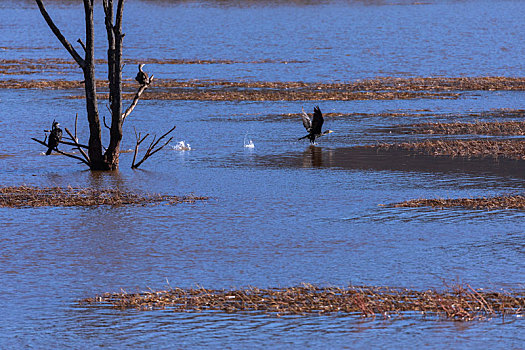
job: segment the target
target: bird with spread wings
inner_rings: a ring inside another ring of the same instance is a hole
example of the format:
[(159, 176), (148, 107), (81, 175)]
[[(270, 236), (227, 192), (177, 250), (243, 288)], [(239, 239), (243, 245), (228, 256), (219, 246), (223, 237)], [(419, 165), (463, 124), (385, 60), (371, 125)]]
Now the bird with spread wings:
[(324, 120), (322, 113), (319, 106), (314, 106), (314, 113), (311, 119), (306, 112), (302, 109), (301, 117), (302, 117), (303, 124), (308, 134), (298, 139), (301, 140), (307, 138), (309, 139), (311, 144), (314, 144), (316, 139), (321, 136), (334, 132), (331, 130), (327, 130), (322, 133), (322, 127)]

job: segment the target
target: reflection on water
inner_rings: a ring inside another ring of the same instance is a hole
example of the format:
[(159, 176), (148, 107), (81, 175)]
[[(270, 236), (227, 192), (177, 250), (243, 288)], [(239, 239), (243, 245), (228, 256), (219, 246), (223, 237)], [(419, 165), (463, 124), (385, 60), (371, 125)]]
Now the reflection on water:
[(489, 176), (497, 176), (522, 179), (525, 175), (525, 163), (514, 160), (486, 158), (482, 159), (476, 158), (454, 158), (439, 156), (415, 155), (407, 151), (401, 150), (378, 150), (368, 147), (348, 147), (324, 149), (320, 147), (311, 145), (302, 153), (289, 153), (278, 155), (263, 155), (258, 157), (257, 164), (264, 167), (312, 167), (317, 168), (321, 167), (352, 170), (351, 169), (390, 171), (424, 172), (426, 173), (439, 172), (447, 174), (471, 174)]
[[(0, 348), (81, 348), (104, 347), (157, 348), (184, 347), (238, 348), (255, 347), (404, 348), (441, 345), (447, 348), (522, 347), (522, 319), (498, 320), (469, 324), (408, 317), (370, 320), (341, 315), (278, 317), (256, 314), (145, 312), (80, 307), (75, 301), (101, 292), (165, 287), (167, 278), (172, 286), (191, 287), (199, 284), (209, 288), (293, 286), (305, 282), (332, 285), (365, 284), (407, 287), (424, 290), (458, 278), (476, 287), (522, 289), (524, 270), (524, 212), (384, 208), (377, 205), (424, 197), (472, 197), (524, 191), (524, 166), (521, 162), (412, 156), (401, 152), (378, 152), (359, 146), (421, 139), (421, 135), (389, 134), (387, 127), (421, 122), (520, 118), (519, 111), (525, 109), (524, 92), (489, 91), (466, 93), (456, 100), (314, 101), (141, 101), (124, 127), (123, 149), (134, 149), (133, 130), (166, 130), (176, 124), (175, 139), (185, 141), (181, 148), (161, 150), (138, 170), (129, 169), (133, 153), (122, 153), (119, 172), (92, 172), (64, 157), (40, 157), (41, 148), (28, 140), (56, 119), (68, 127), (85, 112), (83, 101), (66, 98), (70, 92), (43, 90), (0, 90), (1, 125), (0, 183), (8, 185), (116, 187), (122, 190), (179, 195), (192, 194), (210, 196), (211, 200), (194, 204), (87, 208), (0, 208), (0, 277), (2, 308)], [(524, 49), (521, 1), (339, 1), (180, 1), (140, 0), (125, 2), (125, 59), (205, 60), (232, 64), (149, 65), (157, 78), (202, 79), (237, 81), (295, 81), (338, 82), (381, 76), (522, 76)], [(0, 0), (0, 59), (63, 59), (68, 57), (40, 17), (33, 1)], [(328, 112), (326, 122), (336, 133), (312, 146), (296, 141), (304, 133), (298, 114), (302, 106), (319, 104)], [(82, 31), (82, 2), (47, 0), (48, 8), (72, 43)], [(106, 52), (102, 10), (97, 6), (96, 48), (100, 58)], [(82, 79), (77, 70), (53, 70), (56, 79)], [(86, 141), (87, 121), (79, 118), (79, 138)], [(124, 77), (136, 75), (136, 65), (124, 66)], [(30, 79), (49, 79), (48, 71), (31, 73)], [(104, 64), (97, 69), (98, 78), (107, 76)], [(492, 110), (517, 112), (496, 116)]]
[[(310, 145), (304, 152), (302, 155), (302, 167), (308, 168), (309, 167), (321, 167), (325, 166), (332, 167), (334, 166), (333, 162), (334, 150), (332, 149), (324, 150), (320, 147), (314, 145)], [(289, 163), (293, 158), (285, 157)], [(282, 165), (286, 165), (286, 161), (278, 163)]]

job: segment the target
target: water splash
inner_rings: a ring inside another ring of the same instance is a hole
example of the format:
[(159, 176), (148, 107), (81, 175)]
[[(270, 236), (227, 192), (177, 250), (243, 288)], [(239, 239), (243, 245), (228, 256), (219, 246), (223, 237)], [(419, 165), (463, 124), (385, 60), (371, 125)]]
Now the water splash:
[(244, 140), (244, 148), (248, 148), (252, 149), (256, 147), (255, 146), (253, 142), (249, 137), (248, 139), (248, 135), (245, 135)]
[(174, 146), (172, 146), (172, 149), (178, 151), (188, 151), (192, 149), (189, 143), (187, 143), (184, 141), (180, 141)]

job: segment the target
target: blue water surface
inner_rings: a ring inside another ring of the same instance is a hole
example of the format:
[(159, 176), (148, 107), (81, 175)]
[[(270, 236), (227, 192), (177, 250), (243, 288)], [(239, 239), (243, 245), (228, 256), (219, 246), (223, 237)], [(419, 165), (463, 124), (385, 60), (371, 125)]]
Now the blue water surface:
[[(444, 288), (444, 283), (463, 282), (483, 289), (523, 290), (525, 212), (512, 210), (404, 209), (379, 206), (414, 198), (473, 197), (523, 192), (525, 180), (519, 164), (454, 162), (442, 164), (432, 160), (407, 166), (397, 160), (371, 163), (348, 157), (350, 146), (416, 140), (422, 136), (393, 134), (376, 129), (417, 122), (495, 120), (496, 109), (525, 109), (524, 92), (466, 92), (457, 99), (440, 100), (231, 102), (142, 100), (124, 125), (123, 150), (135, 147), (134, 130), (159, 134), (177, 124), (172, 143), (136, 170), (130, 170), (132, 153), (122, 153), (119, 173), (90, 172), (73, 160), (56, 155), (44, 156), (42, 148), (29, 137), (42, 137), (54, 118), (71, 129), (78, 112), (80, 140), (87, 140), (84, 101), (69, 98), (70, 91), (4, 89), (0, 91), (0, 181), (1, 185), (70, 186), (119, 189), (147, 193), (210, 196), (209, 200), (190, 204), (85, 208), (0, 208), (0, 330), (0, 348), (302, 348), (523, 348), (523, 319), (514, 317), (464, 323), (417, 315), (373, 319), (350, 315), (277, 316), (255, 313), (175, 313), (169, 310), (145, 312), (79, 305), (78, 300), (104, 292), (203, 286), (207, 288), (288, 287), (304, 283), (341, 286), (360, 284), (413, 288), (419, 290)], [(405, 77), (418, 76), (523, 76), (525, 54), (523, 16), (525, 7), (522, 1), (229, 1), (128, 1), (125, 10), (125, 59), (211, 60), (213, 64), (148, 64), (147, 69), (158, 78), (246, 81), (291, 81), (340, 82), (384, 76)], [(0, 0), (0, 60), (70, 59), (53, 36), (32, 1)], [(72, 43), (84, 34), (81, 2), (47, 1), (45, 6)], [(313, 147), (296, 139), (305, 133), (299, 118), (286, 116), (317, 105), (331, 114), (324, 125), (335, 131)], [(0, 79), (83, 79), (73, 65), (55, 76), (45, 69), (30, 75), (2, 75)], [(97, 57), (103, 58), (105, 50), (102, 10), (97, 6)], [(133, 77), (137, 67), (126, 65), (124, 77)], [(191, 150), (176, 150), (179, 140), (190, 144)], [(405, 117), (380, 115), (396, 112), (409, 114)], [(243, 147), (248, 139), (255, 148)], [(96, 74), (105, 77), (104, 66)], [(106, 114), (105, 100), (99, 110)]]

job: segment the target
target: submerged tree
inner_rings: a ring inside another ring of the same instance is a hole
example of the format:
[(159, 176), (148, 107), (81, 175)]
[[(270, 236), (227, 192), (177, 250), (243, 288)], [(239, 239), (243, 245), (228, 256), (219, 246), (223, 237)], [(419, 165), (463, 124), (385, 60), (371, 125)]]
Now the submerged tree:
[[(122, 22), (124, 6), (124, 0), (117, 0), (116, 9), (113, 0), (101, 0), (104, 11), (108, 45), (107, 58), (108, 63), (109, 107), (111, 113), (110, 138), (109, 144), (104, 152), (101, 137), (101, 125), (99, 116), (95, 75), (94, 42), (94, 0), (83, 0), (86, 32), (85, 44), (81, 39), (76, 40), (82, 47), (85, 53), (83, 58), (62, 34), (49, 15), (43, 4), (42, 0), (35, 0), (43, 17), (53, 33), (83, 71), (87, 116), (89, 127), (89, 140), (88, 145), (80, 144), (76, 136), (76, 125), (74, 136), (66, 127), (65, 129), (72, 142), (61, 141), (61, 143), (72, 145), (78, 149), (82, 157), (68, 154), (60, 151), (59, 153), (73, 157), (88, 165), (93, 170), (117, 170), (119, 165), (120, 145), (123, 135), (123, 124), (126, 118), (133, 110), (142, 94), (152, 82), (153, 76), (138, 80), (140, 86), (130, 106), (122, 114), (122, 55), (123, 39), (125, 35), (122, 31)], [(144, 157), (139, 163), (135, 164), (136, 154), (138, 150), (138, 146), (148, 135), (143, 138), (138, 137), (132, 167), (136, 168), (148, 157), (168, 144), (171, 139), (159, 146), (159, 142), (172, 132), (176, 128), (174, 127), (158, 139), (154, 139)], [(46, 140), (32, 139), (48, 147)], [(139, 73), (143, 71), (140, 67)], [(87, 153), (83, 150), (87, 148)]]

